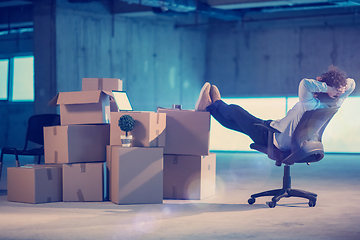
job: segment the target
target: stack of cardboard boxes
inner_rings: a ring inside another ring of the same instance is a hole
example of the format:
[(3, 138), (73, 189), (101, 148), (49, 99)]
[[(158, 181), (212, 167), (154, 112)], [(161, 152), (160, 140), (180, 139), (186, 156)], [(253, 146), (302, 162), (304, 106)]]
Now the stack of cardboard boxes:
[(60, 92), (50, 101), (49, 105), (60, 105), (60, 110), (61, 126), (44, 127), (44, 151), (45, 165), (29, 165), (22, 167), (8, 169), (8, 200), (13, 201), (35, 203), (62, 201), (102, 201), (104, 198), (104, 163), (106, 159), (106, 147), (110, 141), (110, 116), (111, 90), (122, 90), (122, 80), (113, 78), (108, 79), (88, 78), (84, 78), (82, 84), (82, 91), (72, 92)]
[[(112, 97), (111, 90), (122, 90), (122, 81), (118, 79), (92, 78), (84, 78), (82, 84), (82, 91), (76, 92), (61, 92), (49, 103), (53, 105), (60, 105), (61, 126), (45, 127), (44, 132), (45, 165), (28, 165), (21, 167), (8, 168), (8, 201), (39, 203), (61, 201), (101, 201), (105, 199), (117, 204), (162, 203), (164, 199), (201, 199), (215, 194), (215, 179), (216, 155), (209, 152), (210, 116), (209, 112), (199, 112), (187, 110), (160, 109), (156, 112), (119, 111)], [(125, 134), (118, 126), (118, 119), (125, 114), (132, 116), (135, 120), (134, 129), (129, 133), (133, 136), (131, 147), (122, 147), (120, 136)]]
[(190, 110), (170, 109), (163, 109), (159, 108), (157, 112), (162, 113), (166, 113), (167, 118), (166, 123), (166, 144), (164, 148), (164, 184), (163, 189), (164, 195), (164, 199), (180, 199), (197, 200), (209, 197), (215, 195), (216, 159), (215, 153), (209, 153), (210, 123), (210, 113)]
[[(163, 203), (163, 148), (165, 145), (166, 113), (146, 112), (123, 111), (121, 112), (111, 112), (110, 137), (110, 144), (107, 148), (107, 170), (109, 174), (109, 179), (110, 201), (117, 204), (159, 203)], [(121, 147), (121, 141), (120, 136), (126, 134), (118, 127), (118, 122), (121, 116), (126, 115), (132, 116), (135, 121), (133, 130), (131, 132), (132, 137), (131, 147)]]

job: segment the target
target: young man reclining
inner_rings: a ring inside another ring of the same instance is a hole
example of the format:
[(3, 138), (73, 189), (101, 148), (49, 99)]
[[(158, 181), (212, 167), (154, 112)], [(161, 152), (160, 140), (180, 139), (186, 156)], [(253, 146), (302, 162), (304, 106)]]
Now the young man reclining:
[(347, 78), (345, 73), (341, 71), (336, 67), (331, 65), (328, 70), (315, 80), (305, 78), (300, 82), (298, 92), (299, 100), (292, 109), (288, 111), (287, 115), (283, 118), (278, 120), (263, 120), (252, 115), (240, 106), (232, 104), (229, 105), (222, 101), (220, 93), (216, 86), (206, 82), (201, 89), (198, 100), (195, 106), (195, 110), (200, 111), (209, 111), (212, 116), (222, 125), (227, 128), (243, 133), (249, 136), (255, 143), (267, 146), (268, 136), (268, 131), (254, 123), (261, 123), (270, 124), (270, 126), (280, 131), (280, 133), (275, 133), (274, 144), (279, 150), (289, 150), (291, 147), (291, 138), (294, 131), (303, 114), (307, 111), (321, 108), (332, 107), (339, 108), (344, 101), (355, 89), (355, 82), (352, 78)]

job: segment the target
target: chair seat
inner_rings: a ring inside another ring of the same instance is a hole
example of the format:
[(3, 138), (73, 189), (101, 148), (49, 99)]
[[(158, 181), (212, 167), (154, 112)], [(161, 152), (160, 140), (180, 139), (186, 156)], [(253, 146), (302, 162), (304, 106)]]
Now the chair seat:
[[(277, 148), (274, 145), (273, 150), (273, 157), (270, 158), (270, 159), (275, 161), (282, 160), (288, 157), (291, 153), (291, 151), (282, 151)], [(252, 143), (250, 146), (251, 149), (256, 150), (260, 152), (264, 153), (268, 155), (268, 147), (266, 146), (261, 145), (256, 143)]]

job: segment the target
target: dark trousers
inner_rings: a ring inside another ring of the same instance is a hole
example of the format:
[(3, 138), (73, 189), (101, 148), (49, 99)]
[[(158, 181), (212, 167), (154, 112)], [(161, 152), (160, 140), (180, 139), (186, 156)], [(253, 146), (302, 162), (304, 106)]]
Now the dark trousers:
[(249, 136), (255, 143), (267, 146), (268, 136), (268, 131), (262, 127), (254, 125), (256, 123), (263, 123), (267, 122), (252, 115), (247, 111), (241, 107), (237, 105), (231, 104), (229, 105), (222, 101), (223, 100), (218, 100), (207, 107), (206, 110), (210, 112), (210, 113), (219, 123), (225, 127), (245, 134)]

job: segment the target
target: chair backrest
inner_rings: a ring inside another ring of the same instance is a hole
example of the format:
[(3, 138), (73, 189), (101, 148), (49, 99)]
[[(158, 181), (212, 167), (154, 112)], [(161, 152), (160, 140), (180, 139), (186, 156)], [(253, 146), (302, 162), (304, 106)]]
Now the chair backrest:
[(41, 145), (44, 145), (44, 140), (43, 127), (60, 125), (60, 115), (58, 114), (41, 114), (37, 115), (33, 115), (28, 119), (26, 136), (24, 149), (28, 148), (27, 147), (28, 141)]
[(328, 124), (332, 118), (338, 110), (338, 108), (320, 108), (322, 109), (311, 110), (304, 113), (297, 126), (293, 134), (291, 142), (292, 147), (292, 151), (294, 151), (303, 145), (305, 141), (316, 141), (321, 142), (323, 133)]
[(328, 124), (332, 118), (338, 110), (337, 108), (323, 108), (305, 112), (298, 124), (293, 134), (291, 144), (291, 154), (282, 161), (284, 163), (290, 165), (295, 163), (310, 162), (315, 162), (320, 160), (324, 157), (324, 152), (322, 142), (322, 136), (325, 129)]

